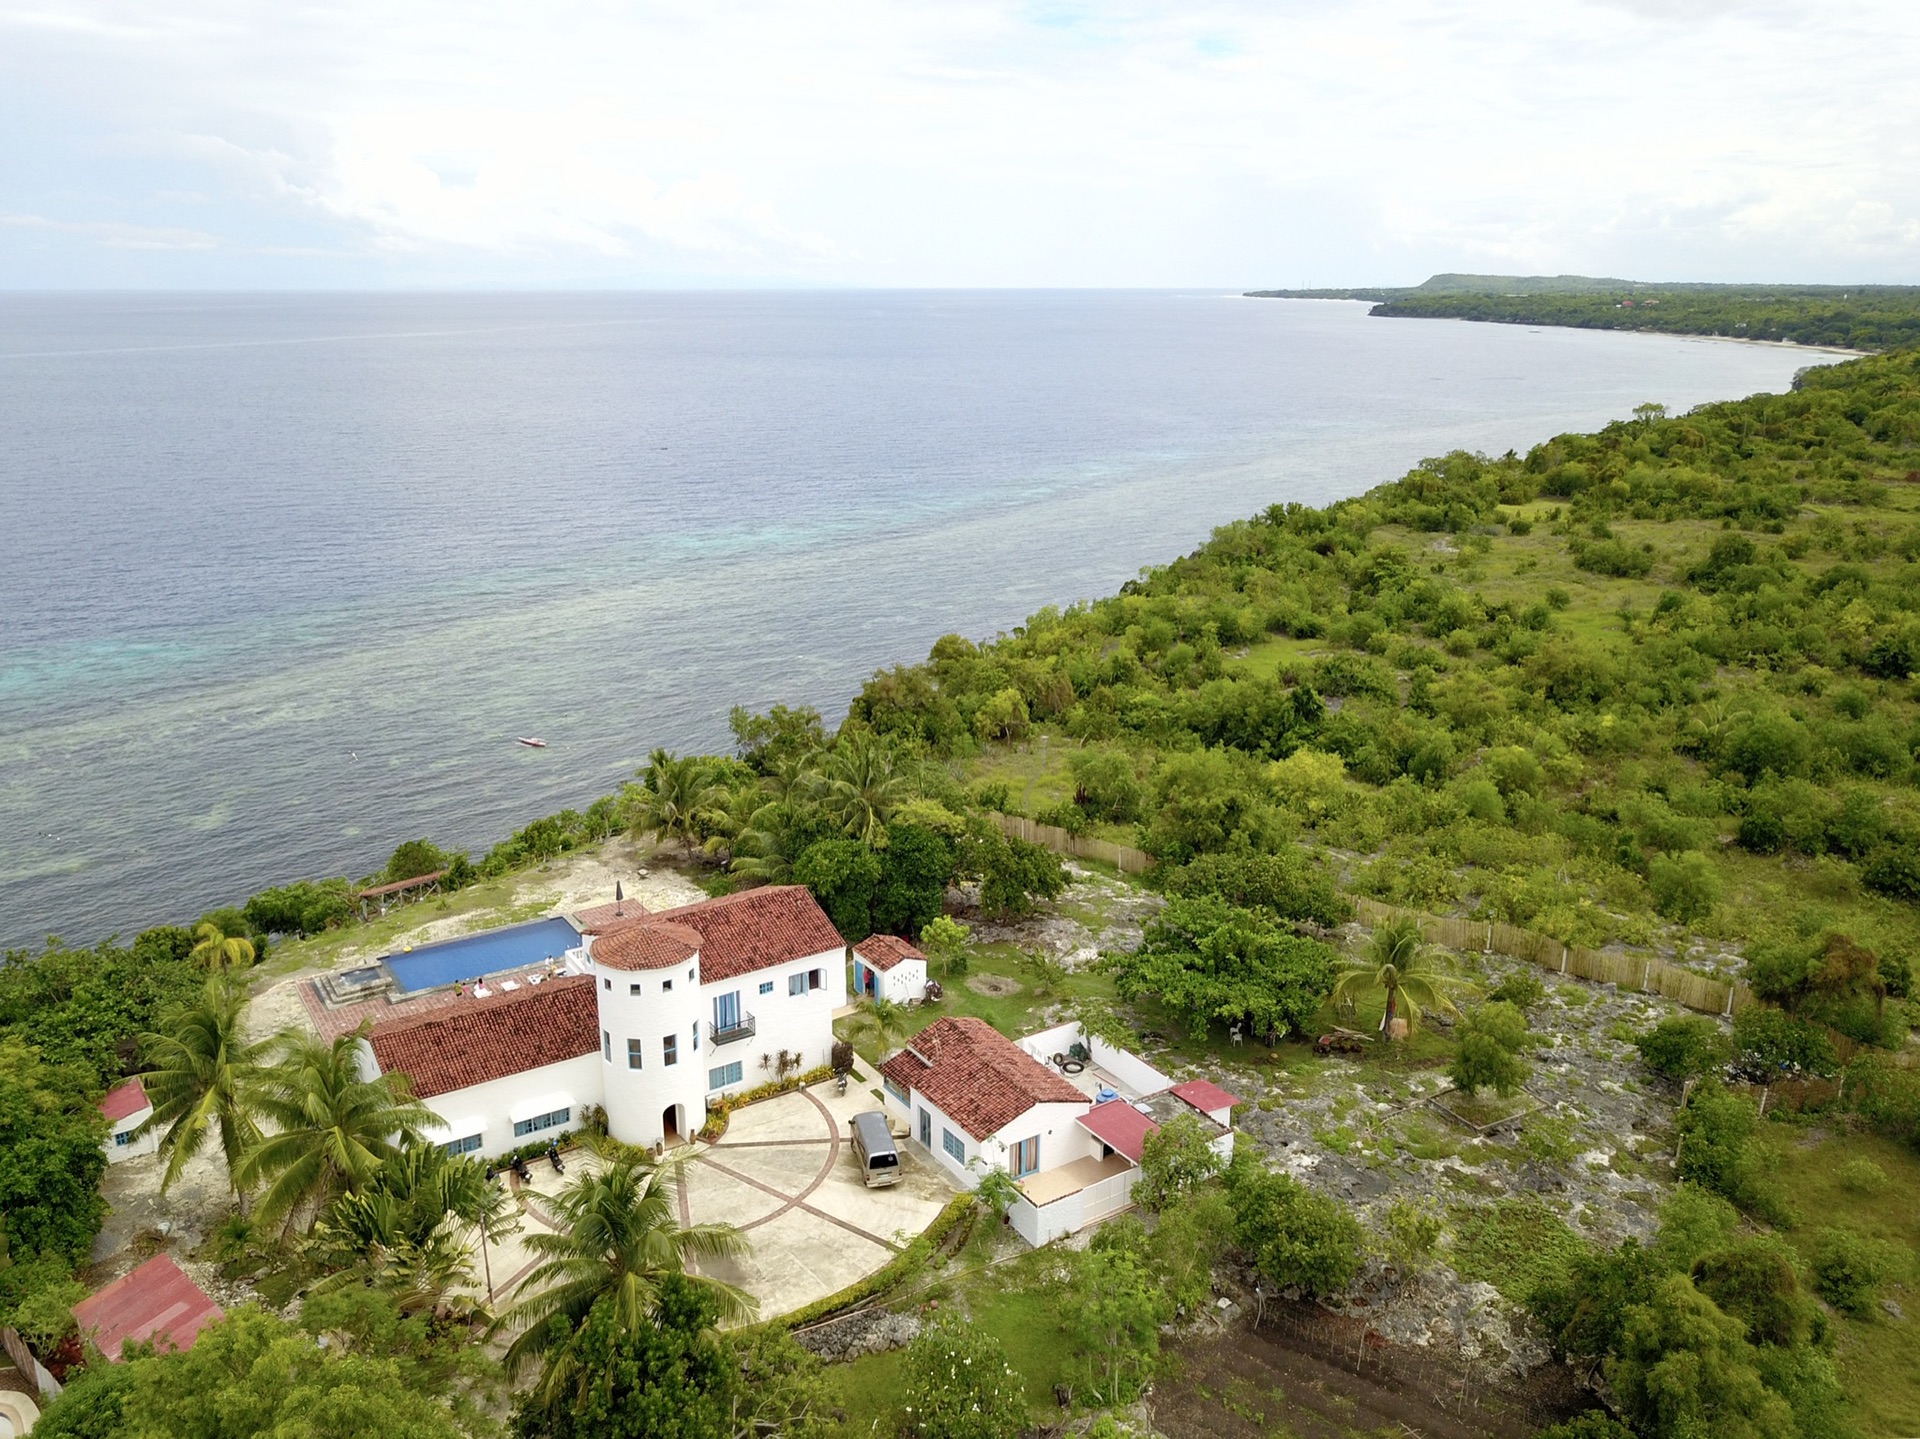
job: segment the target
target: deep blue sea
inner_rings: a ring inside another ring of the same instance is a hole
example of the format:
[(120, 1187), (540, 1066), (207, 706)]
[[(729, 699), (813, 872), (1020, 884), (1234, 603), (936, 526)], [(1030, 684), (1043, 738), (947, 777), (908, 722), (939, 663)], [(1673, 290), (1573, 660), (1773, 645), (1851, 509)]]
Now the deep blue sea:
[(373, 871), (398, 841), (422, 835), (477, 851), (530, 818), (613, 791), (653, 747), (722, 747), (730, 706), (811, 702), (833, 719), (875, 667), (919, 658), (943, 631), (990, 636), (1045, 604), (1098, 595), (1201, 542), (1214, 525), (1282, 500), (1324, 502), (1396, 477), (1421, 458), (1460, 446), (1498, 452), (1622, 416), (1647, 399), (1677, 407), (1786, 387), (1806, 352), (1645, 335), (1367, 318), (1360, 304), (1245, 300), (1215, 293), (832, 293), (0, 296), (0, 945), (131, 933), (295, 877)]

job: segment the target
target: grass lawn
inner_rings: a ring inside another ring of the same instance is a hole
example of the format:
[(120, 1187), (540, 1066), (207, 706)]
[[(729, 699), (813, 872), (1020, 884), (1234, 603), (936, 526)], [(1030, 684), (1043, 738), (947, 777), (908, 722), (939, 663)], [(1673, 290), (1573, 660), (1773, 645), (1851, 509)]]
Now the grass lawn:
[[(939, 1306), (925, 1317), (953, 1310), (965, 1315), (968, 1323), (998, 1340), (1022, 1381), (1037, 1424), (1059, 1418), (1054, 1386), (1068, 1379), (1073, 1369), (1072, 1347), (1059, 1322), (1060, 1288), (1053, 1275), (1059, 1258), (1038, 1250), (989, 1267), (984, 1262), (994, 1243), (989, 1230), (975, 1236), (946, 1280), (920, 1299), (933, 1299)], [(845, 1415), (835, 1432), (867, 1439), (896, 1434), (903, 1418), (905, 1351), (895, 1351), (829, 1367), (824, 1371), (831, 1404)]]
[(515, 892), (533, 871), (519, 871), (477, 883), (451, 895), (432, 897), (393, 908), (386, 916), (350, 924), (307, 939), (275, 941), (265, 960), (250, 973), (253, 978), (271, 983), (310, 966), (327, 966), (347, 947), (363, 948), (375, 954), (383, 953), (399, 936), (435, 921), (458, 916), (480, 917), (475, 929), (488, 929), (541, 916), (553, 903), (556, 895), (538, 895), (514, 904)]
[[(1881, 1289), (1882, 1296), (1894, 1299), (1907, 1314), (1902, 1321), (1878, 1311), (1866, 1321), (1835, 1315), (1836, 1363), (1862, 1432), (1869, 1439), (1920, 1435), (1920, 1199), (1920, 1156), (1910, 1147), (1866, 1133), (1806, 1139), (1791, 1130), (1779, 1148), (1773, 1176), (1784, 1188), (1803, 1221), (1785, 1236), (1809, 1261), (1820, 1229), (1829, 1224), (1848, 1227), (1892, 1245), (1907, 1255), (1909, 1271)], [(1861, 1158), (1877, 1164), (1890, 1181), (1878, 1194), (1866, 1194), (1846, 1188), (1839, 1177), (1843, 1164)]]
[[(1067, 975), (1063, 982), (1043, 993), (1037, 990), (1035, 977), (1022, 966), (1020, 949), (1011, 943), (975, 944), (969, 950), (969, 970), (950, 979), (936, 975), (946, 992), (940, 1001), (912, 1007), (904, 1030), (884, 1047), (891, 1049), (942, 1017), (965, 1015), (982, 1019), (1011, 1039), (1047, 1027), (1046, 1011), (1059, 1004), (1070, 1011), (1080, 1000), (1113, 998), (1113, 983), (1107, 975), (1081, 971)], [(850, 1039), (861, 1053), (871, 1059), (882, 1050), (873, 1026), (859, 1014), (836, 1026), (841, 1036)], [(1019, 986), (1014, 992), (1002, 995), (983, 994), (968, 985), (968, 979), (1005, 980)]]

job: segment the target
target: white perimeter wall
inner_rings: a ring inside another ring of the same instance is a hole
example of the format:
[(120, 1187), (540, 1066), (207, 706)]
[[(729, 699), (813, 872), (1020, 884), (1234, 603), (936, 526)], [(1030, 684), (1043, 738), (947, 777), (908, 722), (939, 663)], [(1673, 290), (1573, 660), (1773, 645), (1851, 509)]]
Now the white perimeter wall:
[(1008, 1208), (1011, 1226), (1030, 1244), (1039, 1247), (1131, 1207), (1133, 1187), (1140, 1177), (1139, 1168), (1135, 1167), (1109, 1177), (1040, 1209), (1021, 1196)]
[[(1088, 1045), (1094, 1061), (1141, 1098), (1172, 1088), (1174, 1080), (1158, 1071), (1137, 1056), (1096, 1037)], [(1024, 1051), (1043, 1064), (1050, 1064), (1052, 1054), (1069, 1052), (1074, 1044), (1086, 1042), (1078, 1022), (1069, 1022), (1025, 1037), (1017, 1042)]]

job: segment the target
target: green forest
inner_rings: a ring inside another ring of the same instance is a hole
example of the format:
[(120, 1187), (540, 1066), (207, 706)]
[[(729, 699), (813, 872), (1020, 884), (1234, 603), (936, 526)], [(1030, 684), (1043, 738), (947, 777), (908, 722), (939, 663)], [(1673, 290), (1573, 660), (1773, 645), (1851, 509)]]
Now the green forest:
[(1418, 287), (1253, 291), (1257, 298), (1325, 298), (1375, 301), (1371, 315), (1392, 318), (1460, 319), (1500, 323), (1699, 334), (1876, 351), (1920, 343), (1920, 286), (1818, 286), (1649, 283), (1575, 276), (1531, 277), (1436, 275)]

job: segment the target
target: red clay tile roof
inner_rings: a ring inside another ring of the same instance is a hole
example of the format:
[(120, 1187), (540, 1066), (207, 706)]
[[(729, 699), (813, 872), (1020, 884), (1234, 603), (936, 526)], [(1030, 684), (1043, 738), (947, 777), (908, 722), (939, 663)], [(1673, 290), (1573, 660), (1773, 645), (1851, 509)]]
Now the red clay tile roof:
[(987, 1138), (1036, 1104), (1058, 1102), (1087, 1103), (1087, 1097), (1068, 1081), (1034, 1059), (983, 1021), (973, 1017), (948, 1017), (925, 1028), (906, 1047), (879, 1066), (885, 1076), (921, 1094), (978, 1140)]
[(652, 970), (673, 967), (691, 958), (701, 947), (702, 935), (687, 925), (656, 919), (597, 934), (589, 952), (596, 963), (618, 970)]
[(1231, 1108), (1243, 1102), (1239, 1097), (1233, 1095), (1208, 1080), (1193, 1080), (1175, 1086), (1171, 1093), (1197, 1110), (1205, 1113)]
[(1124, 1100), (1117, 1099), (1096, 1105), (1078, 1119), (1079, 1124), (1104, 1143), (1136, 1164), (1140, 1164), (1145, 1136), (1158, 1130), (1159, 1124)]
[(593, 976), (567, 976), (416, 1017), (392, 1020), (374, 1027), (368, 1039), (382, 1072), (402, 1071), (411, 1077), (415, 1096), (425, 1099), (599, 1051), (601, 1042)]
[(902, 961), (912, 959), (925, 960), (926, 956), (906, 940), (890, 935), (874, 935), (854, 946), (854, 953), (877, 972), (886, 972)]
[(158, 1351), (190, 1349), (201, 1328), (224, 1317), (224, 1311), (191, 1280), (168, 1255), (154, 1257), (74, 1306), (73, 1315), (80, 1332), (88, 1335), (108, 1359), (119, 1362), (124, 1340), (153, 1340)]
[(138, 1077), (128, 1079), (108, 1093), (99, 1103), (99, 1107), (106, 1118), (111, 1122), (116, 1123), (150, 1107), (150, 1102)]
[(769, 886), (711, 899), (656, 914), (653, 921), (669, 921), (700, 933), (701, 984), (711, 984), (814, 955), (843, 950), (846, 943), (805, 886)]
[(644, 905), (632, 898), (619, 901), (612, 901), (576, 912), (572, 917), (576, 927), (586, 934), (602, 933), (615, 925), (646, 918), (650, 913)]

